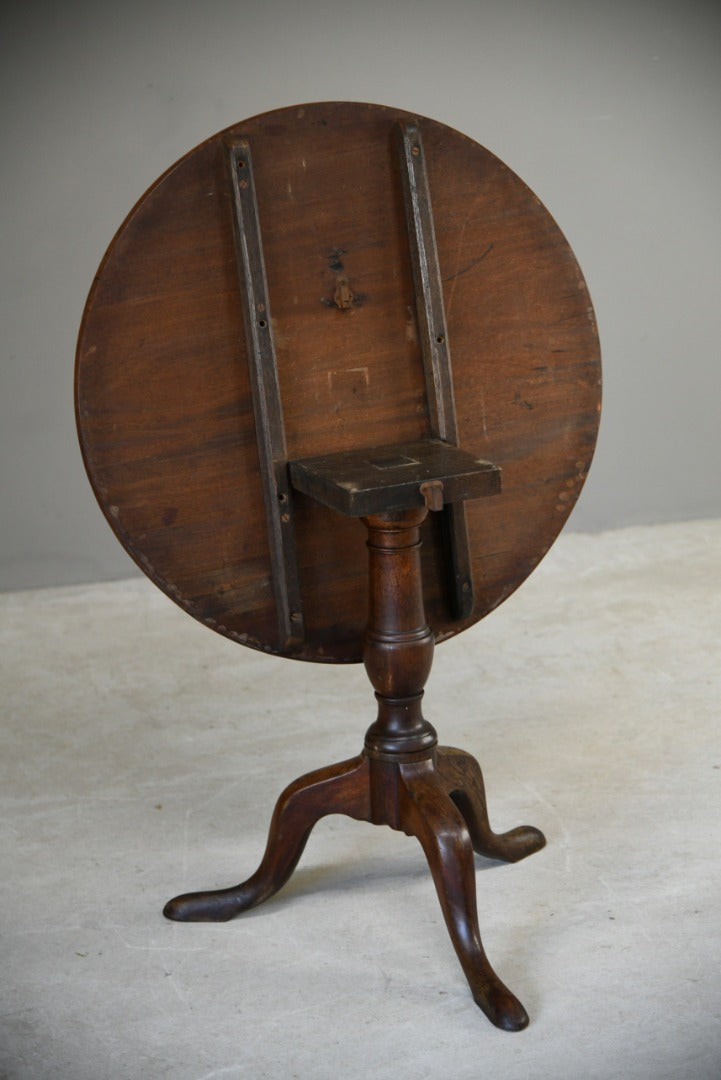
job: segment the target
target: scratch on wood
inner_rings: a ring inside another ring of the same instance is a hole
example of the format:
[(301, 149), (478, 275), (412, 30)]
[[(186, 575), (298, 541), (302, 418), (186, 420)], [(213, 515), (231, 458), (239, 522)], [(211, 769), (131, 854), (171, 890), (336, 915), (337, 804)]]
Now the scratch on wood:
[(492, 241), (483, 252), (477, 257), (472, 260), (461, 269), (457, 271), (444, 280), (444, 282), (453, 281), (464, 275), (485, 259), (488, 254), (493, 250), (494, 246)]
[(487, 440), (488, 436), (486, 424), (486, 412), (484, 392), (480, 386), (478, 387), (481, 410), (482, 429), (485, 440)]

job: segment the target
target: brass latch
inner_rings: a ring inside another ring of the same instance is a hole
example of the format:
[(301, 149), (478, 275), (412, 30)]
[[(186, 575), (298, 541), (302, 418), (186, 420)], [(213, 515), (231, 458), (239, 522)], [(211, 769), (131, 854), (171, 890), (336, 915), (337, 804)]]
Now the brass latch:
[(423, 497), (426, 506), (429, 511), (441, 511), (444, 505), (443, 490), (443, 482), (440, 480), (429, 480), (420, 484), (420, 492)]

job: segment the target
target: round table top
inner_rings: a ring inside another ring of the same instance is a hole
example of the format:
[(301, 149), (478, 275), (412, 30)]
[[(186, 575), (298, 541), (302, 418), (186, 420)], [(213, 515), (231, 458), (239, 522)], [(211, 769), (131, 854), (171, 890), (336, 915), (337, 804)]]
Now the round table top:
[[(439, 516), (431, 513), (422, 530), (426, 614), (438, 642), (458, 633), (493, 610), (525, 580), (557, 537), (581, 490), (592, 458), (600, 414), (600, 354), (591, 300), (575, 257), (553, 218), (524, 183), (490, 151), (441, 123), (377, 105), (335, 102), (287, 108), (253, 117), (208, 139), (170, 168), (142, 197), (114, 237), (92, 285), (79, 336), (76, 369), (76, 406), (80, 440), (88, 475), (102, 510), (122, 545), (154, 583), (195, 618), (232, 640), (273, 653), (318, 661), (360, 661), (367, 614), (367, 558), (364, 526), (300, 494), (295, 497), (295, 533), (305, 626), (305, 641), (291, 649), (279, 638), (233, 229), (233, 200), (224, 144), (229, 134), (248, 138), (252, 156), (289, 460), (427, 438), (430, 428), (398, 159), (392, 136), (398, 122), (417, 120), (422, 134), (435, 226), (461, 447), (502, 467), (502, 494), (465, 503), (474, 591), (471, 615), (456, 621), (445, 594)], [(354, 303), (344, 310), (337, 302), (339, 275), (350, 284)]]

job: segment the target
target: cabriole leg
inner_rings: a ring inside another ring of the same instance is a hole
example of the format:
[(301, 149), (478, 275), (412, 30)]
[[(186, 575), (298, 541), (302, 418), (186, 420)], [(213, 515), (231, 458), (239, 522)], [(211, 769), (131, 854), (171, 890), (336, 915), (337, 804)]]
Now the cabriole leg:
[(524, 1007), (498, 977), (491, 966), (481, 942), (476, 903), (475, 873), (472, 843), (463, 817), (448, 795), (435, 772), (431, 760), (416, 764), (400, 766), (400, 786), (399, 801), (402, 828), (419, 839), (429, 864), (450, 936), (476, 1003), (495, 1026), (511, 1032), (526, 1028), (529, 1019)]
[(543, 848), (546, 842), (543, 833), (533, 826), (522, 825), (501, 834), (494, 833), (490, 826), (483, 778), (480, 766), (473, 756), (464, 751), (448, 747), (438, 747), (437, 752), (437, 770), (441, 782), (462, 815), (468, 828), (474, 850), (480, 855), (507, 862), (516, 862)]
[(225, 921), (261, 903), (277, 892), (290, 878), (301, 856), (312, 828), (320, 818), (329, 814), (340, 813), (361, 820), (370, 820), (368, 770), (368, 760), (362, 756), (306, 774), (287, 787), (279, 798), (271, 821), (266, 849), (259, 868), (247, 881), (231, 888), (184, 894), (169, 901), (163, 910), (167, 918), (178, 921)]

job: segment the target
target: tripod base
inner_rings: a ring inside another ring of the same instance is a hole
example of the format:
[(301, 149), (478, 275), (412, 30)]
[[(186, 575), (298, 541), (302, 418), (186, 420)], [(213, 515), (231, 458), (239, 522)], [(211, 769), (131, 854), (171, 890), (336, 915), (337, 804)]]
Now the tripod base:
[(486, 956), (479, 933), (473, 853), (508, 862), (516, 862), (545, 846), (544, 834), (528, 825), (497, 835), (490, 828), (481, 768), (471, 754), (443, 746), (429, 750), (406, 755), (365, 752), (353, 759), (311, 772), (291, 783), (279, 797), (271, 822), (266, 850), (258, 870), (243, 884), (222, 890), (184, 894), (168, 902), (163, 912), (167, 918), (180, 921), (225, 921), (271, 897), (288, 881), (300, 858), (313, 826), (323, 816), (339, 813), (376, 824), (384, 824), (418, 838), (428, 861), (448, 929), (476, 1003), (496, 1027), (511, 1031), (522, 1030), (529, 1022), (524, 1007), (496, 975)]

